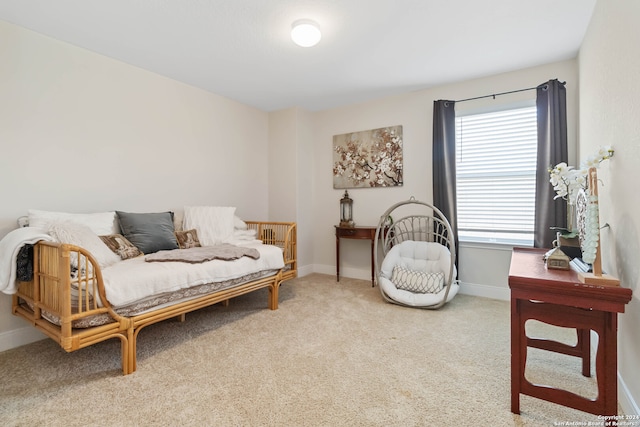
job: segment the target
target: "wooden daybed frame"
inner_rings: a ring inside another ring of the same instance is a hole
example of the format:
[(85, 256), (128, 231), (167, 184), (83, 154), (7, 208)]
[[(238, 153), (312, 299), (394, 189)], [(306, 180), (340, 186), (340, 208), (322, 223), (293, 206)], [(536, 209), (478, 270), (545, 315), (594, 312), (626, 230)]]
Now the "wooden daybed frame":
[[(34, 245), (34, 270), (33, 281), (19, 282), (18, 291), (13, 297), (12, 313), (25, 319), (37, 329), (49, 336), (68, 352), (74, 351), (115, 337), (121, 341), (122, 372), (126, 375), (136, 371), (136, 340), (140, 330), (146, 326), (171, 318), (177, 318), (184, 322), (186, 313), (221, 302), (226, 305), (231, 298), (264, 288), (269, 290), (268, 307), (272, 310), (278, 309), (278, 293), (280, 285), (283, 281), (297, 277), (296, 224), (287, 222), (267, 222), (247, 221), (248, 228), (257, 230), (257, 235), (264, 243), (282, 247), (285, 267), (272, 275), (171, 305), (151, 310), (143, 314), (127, 317), (119, 316), (107, 301), (101, 272), (97, 262), (88, 251), (73, 245), (40, 241)], [(86, 328), (73, 328), (72, 322), (102, 313), (106, 313), (113, 319), (112, 323)], [(90, 267), (85, 270), (93, 272), (79, 279), (71, 279), (71, 258), (81, 259), (80, 254), (85, 255)], [(93, 298), (82, 298), (73, 309), (71, 299), (72, 287), (77, 287), (82, 295), (99, 295), (104, 304), (100, 307)], [(42, 315), (43, 310), (60, 318), (60, 325), (49, 322)]]

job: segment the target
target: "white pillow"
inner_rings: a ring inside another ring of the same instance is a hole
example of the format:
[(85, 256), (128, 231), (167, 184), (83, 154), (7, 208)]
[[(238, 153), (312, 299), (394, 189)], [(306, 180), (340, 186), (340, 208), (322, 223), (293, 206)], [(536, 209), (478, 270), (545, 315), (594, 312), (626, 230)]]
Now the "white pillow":
[(234, 228), (237, 230), (247, 230), (248, 226), (247, 225), (240, 217), (236, 216), (234, 216)]
[(28, 212), (28, 220), (29, 226), (47, 229), (54, 222), (69, 221), (89, 227), (92, 231), (98, 235), (107, 235), (120, 233), (115, 211), (107, 212), (83, 214), (79, 214), (36, 210), (30, 209)]
[[(70, 221), (56, 221), (51, 223), (47, 231), (57, 242), (70, 244), (78, 246), (90, 252), (96, 260), (101, 268), (105, 268), (120, 261), (122, 259), (112, 251), (109, 248), (100, 238), (100, 237), (87, 226)], [(71, 261), (74, 267), (78, 267), (77, 257), (73, 257)]]
[(211, 246), (224, 243), (233, 237), (235, 219), (235, 207), (197, 206), (185, 206), (184, 211), (183, 230), (197, 229), (198, 237), (202, 246)]

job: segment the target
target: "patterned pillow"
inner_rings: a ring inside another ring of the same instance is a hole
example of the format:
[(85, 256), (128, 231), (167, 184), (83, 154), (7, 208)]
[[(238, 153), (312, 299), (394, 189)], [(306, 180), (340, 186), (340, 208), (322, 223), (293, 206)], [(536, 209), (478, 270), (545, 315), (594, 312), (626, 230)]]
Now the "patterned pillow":
[(142, 253), (140, 250), (121, 234), (112, 234), (108, 235), (100, 236), (100, 237), (105, 244), (116, 254), (123, 260), (140, 256)]
[(399, 266), (395, 266), (392, 273), (391, 282), (399, 289), (405, 290), (416, 293), (437, 293), (444, 287), (444, 274), (441, 272), (435, 273), (431, 273), (419, 271), (415, 271)]
[(180, 249), (186, 249), (196, 247), (201, 247), (201, 245), (197, 234), (197, 230), (193, 229), (188, 230), (174, 232)]

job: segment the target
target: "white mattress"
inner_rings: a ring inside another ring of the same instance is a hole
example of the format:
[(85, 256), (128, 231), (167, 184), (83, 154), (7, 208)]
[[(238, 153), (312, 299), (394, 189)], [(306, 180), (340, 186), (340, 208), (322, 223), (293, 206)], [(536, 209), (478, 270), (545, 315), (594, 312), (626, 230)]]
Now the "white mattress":
[(248, 257), (244, 257), (231, 261), (214, 260), (196, 264), (177, 262), (146, 262), (143, 256), (123, 261), (102, 270), (105, 288), (106, 297), (113, 307), (121, 307), (152, 296), (213, 282), (223, 281), (266, 270), (276, 270), (284, 267), (282, 249), (276, 246), (257, 243), (242, 245), (259, 250), (260, 258), (256, 260)]

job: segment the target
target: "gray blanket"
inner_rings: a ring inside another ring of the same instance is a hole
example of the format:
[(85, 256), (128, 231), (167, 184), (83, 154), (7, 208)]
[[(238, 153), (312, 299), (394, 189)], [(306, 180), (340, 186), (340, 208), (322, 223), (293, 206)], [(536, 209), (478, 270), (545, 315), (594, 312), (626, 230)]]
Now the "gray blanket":
[(200, 263), (216, 259), (223, 260), (234, 260), (246, 256), (257, 260), (260, 256), (259, 250), (254, 248), (242, 247), (229, 244), (220, 244), (222, 245), (199, 247), (184, 249), (164, 250), (145, 256), (145, 261), (150, 262), (175, 262)]

